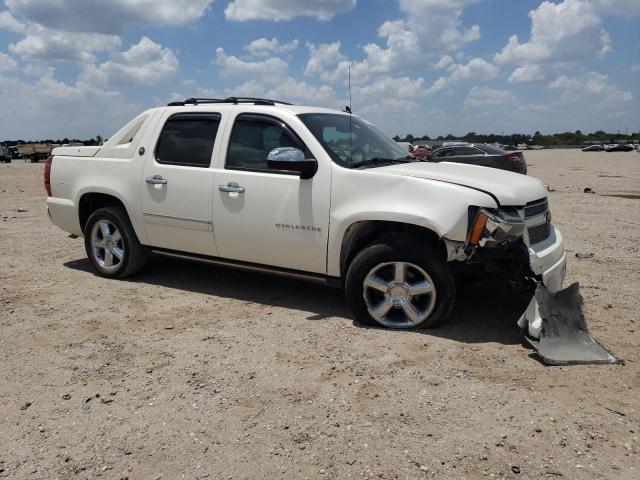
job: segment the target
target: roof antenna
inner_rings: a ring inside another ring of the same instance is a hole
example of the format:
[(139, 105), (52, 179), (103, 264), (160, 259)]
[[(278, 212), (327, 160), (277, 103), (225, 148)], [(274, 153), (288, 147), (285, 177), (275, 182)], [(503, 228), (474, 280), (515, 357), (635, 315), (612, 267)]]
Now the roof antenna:
[(350, 153), (349, 157), (352, 163), (353, 159), (352, 158), (353, 151), (352, 140), (352, 121), (351, 98), (351, 66), (349, 63), (348, 72), (348, 83), (349, 101), (349, 105), (345, 107), (346, 112), (349, 113), (349, 139)]
[(348, 68), (348, 85), (349, 101), (349, 105), (345, 107), (345, 111), (348, 113), (352, 113), (351, 104), (352, 106), (351, 86), (351, 65), (349, 65)]

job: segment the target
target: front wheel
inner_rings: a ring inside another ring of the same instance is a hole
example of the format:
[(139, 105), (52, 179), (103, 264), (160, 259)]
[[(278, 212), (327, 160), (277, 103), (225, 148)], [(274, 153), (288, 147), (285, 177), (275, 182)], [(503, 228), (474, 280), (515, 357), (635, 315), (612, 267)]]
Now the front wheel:
[(148, 254), (146, 249), (140, 244), (131, 225), (126, 212), (120, 207), (107, 207), (95, 211), (88, 219), (84, 229), (85, 245), (87, 255), (93, 266), (100, 275), (113, 278), (123, 278), (135, 274), (143, 268), (146, 262)]
[(430, 245), (411, 239), (399, 239), (373, 244), (361, 251), (354, 259), (349, 267), (345, 282), (346, 298), (351, 309), (360, 323), (369, 325), (400, 329), (435, 326), (444, 322), (450, 315), (455, 302), (455, 283), (453, 275), (447, 264)]

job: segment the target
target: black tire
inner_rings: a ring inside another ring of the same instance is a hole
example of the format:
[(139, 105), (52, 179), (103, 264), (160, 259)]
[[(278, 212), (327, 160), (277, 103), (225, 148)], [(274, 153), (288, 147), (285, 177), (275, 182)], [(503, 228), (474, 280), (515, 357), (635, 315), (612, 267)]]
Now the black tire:
[(359, 323), (372, 326), (385, 327), (371, 316), (368, 310), (364, 294), (364, 281), (367, 276), (376, 266), (390, 262), (405, 262), (416, 265), (425, 271), (431, 278), (436, 290), (436, 300), (431, 314), (421, 323), (410, 328), (430, 328), (443, 324), (448, 320), (455, 304), (456, 290), (454, 275), (444, 259), (437, 249), (427, 243), (405, 236), (397, 236), (382, 239), (368, 246), (358, 253), (349, 266), (345, 281), (345, 292), (347, 302)]
[[(135, 233), (125, 210), (120, 207), (105, 207), (97, 210), (91, 214), (86, 223), (84, 231), (84, 239), (86, 252), (88, 257), (96, 272), (102, 276), (110, 278), (123, 278), (131, 276), (142, 270), (146, 264), (149, 256), (148, 250), (140, 244)], [(100, 264), (93, 252), (91, 237), (94, 226), (99, 222), (105, 220), (114, 226), (120, 232), (122, 249), (123, 251), (122, 259), (117, 262), (117, 266), (110, 268), (106, 268)]]

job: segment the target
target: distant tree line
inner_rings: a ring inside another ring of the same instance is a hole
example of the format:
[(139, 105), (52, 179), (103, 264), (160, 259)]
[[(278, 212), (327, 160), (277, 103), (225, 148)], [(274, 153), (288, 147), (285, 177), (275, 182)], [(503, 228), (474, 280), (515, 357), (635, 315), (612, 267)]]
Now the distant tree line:
[(101, 145), (105, 141), (99, 134), (96, 137), (88, 140), (74, 139), (65, 138), (61, 139), (29, 140), (7, 140), (0, 142), (3, 145), (8, 147), (26, 144), (55, 144), (59, 145), (73, 143), (81, 143), (87, 146), (94, 146)]
[(409, 134), (405, 136), (397, 135), (393, 138), (397, 141), (409, 142), (420, 141), (450, 141), (459, 140), (471, 143), (500, 143), (510, 145), (516, 145), (522, 143), (541, 145), (580, 145), (586, 142), (598, 142), (613, 143), (624, 138), (633, 139), (640, 139), (640, 132), (634, 133), (627, 135), (616, 133), (608, 133), (600, 130), (589, 134), (584, 134), (579, 130), (573, 132), (569, 132), (547, 135), (543, 135), (540, 131), (536, 131), (533, 135), (525, 134), (512, 134), (508, 135), (490, 134), (479, 134), (475, 132), (470, 132), (461, 137), (450, 134), (431, 139), (427, 134), (421, 137)]

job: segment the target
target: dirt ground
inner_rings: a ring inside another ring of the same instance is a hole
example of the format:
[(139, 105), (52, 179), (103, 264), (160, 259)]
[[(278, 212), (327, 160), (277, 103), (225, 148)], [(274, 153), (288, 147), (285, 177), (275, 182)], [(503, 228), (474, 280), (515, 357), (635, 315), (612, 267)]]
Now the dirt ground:
[[(498, 309), (499, 294), (493, 285), (460, 292), (460, 304), (449, 326), (429, 331), (401, 332), (362, 328), (353, 322), (340, 291), (285, 279), (157, 257), (143, 274), (126, 281), (105, 280), (92, 273), (80, 239), (72, 239), (49, 223), (44, 210), (43, 166), (15, 162), (0, 169), (0, 477), (37, 479), (96, 478), (120, 479), (387, 478), (548, 478), (625, 479), (640, 478), (640, 328), (637, 309), (640, 298), (640, 154), (551, 151), (526, 152), (531, 174), (553, 187), (550, 198), (554, 221), (564, 234), (568, 256), (568, 282), (579, 281), (586, 301), (586, 315), (593, 334), (627, 361), (625, 365), (544, 367), (522, 343), (516, 323), (521, 305), (513, 301)], [(576, 252), (593, 253), (593, 258), (576, 259)], [(589, 186), (597, 193), (582, 193)]]

